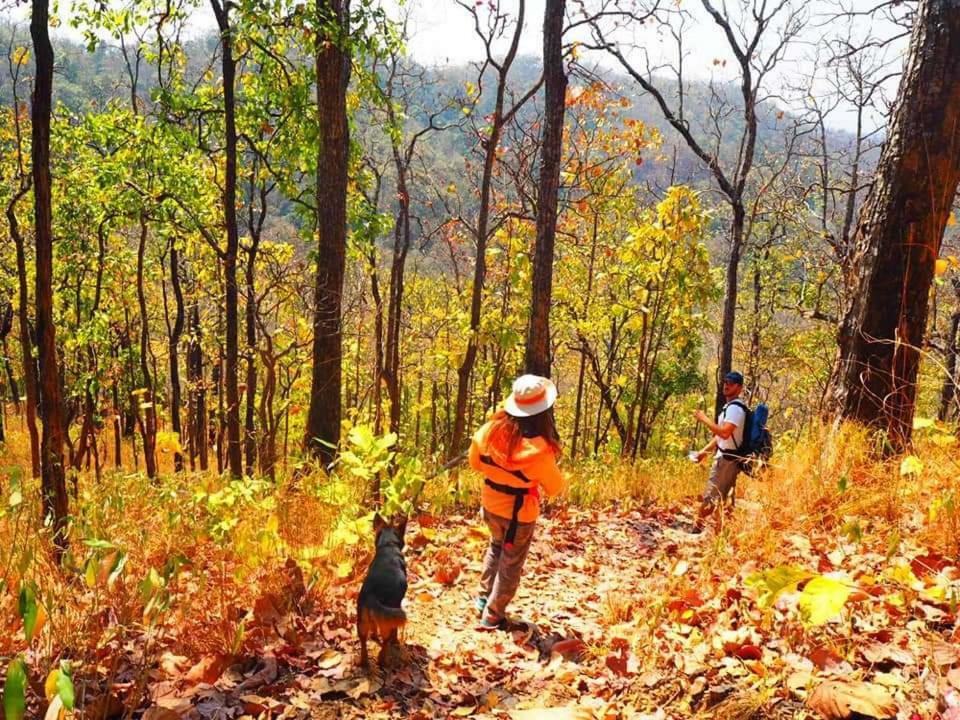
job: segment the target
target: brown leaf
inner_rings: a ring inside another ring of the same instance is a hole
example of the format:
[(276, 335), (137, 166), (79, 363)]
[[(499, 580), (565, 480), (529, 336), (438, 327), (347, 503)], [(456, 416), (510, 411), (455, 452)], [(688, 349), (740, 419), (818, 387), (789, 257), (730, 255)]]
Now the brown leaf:
[(256, 716), (268, 712), (273, 713), (283, 707), (282, 703), (270, 697), (262, 697), (254, 694), (241, 695), (240, 700), (243, 704), (244, 712), (250, 715)]
[(169, 652), (164, 652), (160, 660), (161, 667), (166, 674), (171, 676), (179, 674), (182, 667), (187, 664), (188, 658), (184, 656), (180, 656)]
[(868, 717), (881, 719), (894, 717), (898, 710), (895, 700), (886, 689), (873, 683), (857, 682), (828, 681), (817, 686), (811, 694), (806, 705), (829, 720), (845, 720), (855, 712)]
[(459, 562), (451, 562), (448, 564), (444, 564), (437, 567), (433, 576), (434, 581), (440, 584), (447, 585), (451, 585), (456, 581), (460, 574), (462, 567)]
[(825, 670), (831, 666), (842, 662), (842, 658), (831, 648), (825, 645), (821, 645), (813, 649), (807, 657), (821, 670)]
[(893, 662), (902, 665), (910, 665), (914, 663), (915, 659), (912, 653), (895, 645), (883, 643), (866, 643), (860, 650), (865, 659), (869, 662), (875, 664), (889, 662)]
[(114, 694), (110, 692), (101, 695), (87, 702), (84, 707), (84, 713), (85, 717), (95, 718), (105, 720), (109, 720), (123, 716), (125, 709), (123, 702)]
[(331, 648), (326, 648), (316, 659), (315, 667), (320, 670), (330, 670), (340, 665), (343, 659), (342, 653)]
[(621, 677), (629, 676), (628, 665), (628, 659), (627, 652), (622, 649), (617, 653), (608, 654), (605, 660), (606, 667), (610, 669), (615, 674)]
[(271, 655), (266, 655), (263, 659), (264, 665), (261, 669), (243, 681), (236, 687), (235, 692), (245, 692), (273, 682), (278, 677), (278, 664), (276, 658)]
[(952, 668), (947, 674), (946, 678), (949, 683), (956, 689), (960, 690), (960, 668)]
[(233, 656), (222, 654), (206, 656), (196, 663), (187, 673), (184, 677), (191, 682), (212, 684), (220, 677), (223, 672), (234, 660)]
[(141, 716), (142, 720), (181, 720), (181, 715), (171, 709), (157, 706), (154, 706), (147, 709)]
[(934, 553), (926, 555), (921, 555), (914, 558), (910, 563), (911, 570), (918, 578), (922, 578), (932, 575), (937, 574), (947, 567), (951, 566), (953, 563), (941, 555)]
[(558, 641), (551, 646), (550, 652), (559, 654), (568, 660), (578, 660), (586, 650), (586, 645), (580, 638), (569, 638)]
[(509, 717), (513, 720), (590, 720), (596, 716), (594, 712), (589, 708), (578, 706), (566, 706), (568, 707), (535, 708), (520, 710), (513, 710), (509, 711)]
[(734, 656), (742, 660), (749, 660), (758, 661), (762, 659), (763, 655), (763, 651), (759, 646), (748, 644), (743, 644), (734, 654)]
[(955, 645), (938, 639), (935, 639), (930, 642), (930, 653), (937, 665), (942, 667), (955, 665), (960, 659), (960, 652)]

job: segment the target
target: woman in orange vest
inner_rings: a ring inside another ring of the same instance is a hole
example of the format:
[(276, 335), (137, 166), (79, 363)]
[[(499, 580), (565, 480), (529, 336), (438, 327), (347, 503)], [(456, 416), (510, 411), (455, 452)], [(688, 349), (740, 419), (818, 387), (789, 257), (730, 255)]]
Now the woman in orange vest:
[(565, 490), (565, 481), (557, 466), (560, 450), (559, 439), (551, 410), (557, 396), (556, 387), (549, 379), (534, 375), (523, 375), (514, 382), (513, 390), (501, 409), (473, 435), (469, 455), (470, 465), (485, 476), (481, 495), (482, 515), (491, 535), (481, 577), (481, 591), (476, 603), (482, 630), (506, 627), (506, 607), (516, 593), (522, 570), (532, 539), (535, 522), (540, 512), (540, 493), (552, 497)]

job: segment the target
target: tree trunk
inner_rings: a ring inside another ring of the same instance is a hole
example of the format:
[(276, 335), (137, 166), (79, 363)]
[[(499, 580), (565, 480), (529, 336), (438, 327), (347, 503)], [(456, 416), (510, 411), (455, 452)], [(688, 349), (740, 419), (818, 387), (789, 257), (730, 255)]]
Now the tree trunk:
[(38, 371), (33, 349), (28, 312), (29, 305), (28, 282), (25, 251), (25, 239), (21, 233), (15, 211), (16, 201), (28, 191), (29, 185), (24, 185), (7, 206), (6, 212), (11, 236), (15, 243), (18, 287), (18, 326), (22, 360), (26, 401), (25, 419), (29, 437), (32, 477), (40, 477), (40, 444), (36, 415), (39, 406)]
[(927, 319), (929, 292), (945, 228), (960, 178), (960, 62), (960, 0), (922, 0), (917, 8), (907, 62), (874, 181), (861, 210), (854, 240), (853, 268), (855, 283), (839, 334), (839, 350), (831, 397), (834, 410), (841, 416), (885, 431), (895, 450), (906, 448), (911, 438), (918, 368)]
[(446, 448), (447, 460), (453, 459), (461, 450), (466, 429), (468, 393), (478, 350), (477, 337), (481, 320), (482, 300), (486, 271), (485, 253), (488, 237), (489, 208), (493, 167), (501, 130), (498, 116), (492, 125), (487, 147), (481, 184), (475, 267), (471, 301), (470, 327), (466, 350), (463, 361), (457, 370), (458, 380), (452, 435), (449, 446)]
[[(112, 394), (114, 414), (113, 420), (114, 436), (114, 459), (115, 467), (119, 469), (122, 465), (122, 414), (119, 396), (119, 388), (118, 383), (115, 379), (112, 385)], [(117, 354), (114, 354), (115, 359)]]
[(146, 242), (148, 233), (145, 215), (140, 216), (140, 235), (137, 258), (136, 282), (140, 316), (140, 367), (144, 385), (142, 394), (138, 400), (138, 420), (141, 416), (139, 410), (143, 411), (140, 423), (147, 477), (153, 479), (157, 474), (156, 451), (156, 402), (153, 378), (150, 371), (148, 359), (150, 337), (144, 285), (144, 265)]
[[(585, 353), (580, 353), (573, 428), (571, 439), (571, 458), (576, 457), (578, 446), (581, 419), (584, 415), (583, 408), (586, 367), (586, 357)], [(591, 237), (591, 248), (587, 271), (587, 285), (584, 299), (583, 318), (587, 319), (589, 310), (590, 300), (592, 295), (599, 225), (599, 214), (595, 212)]]
[(745, 209), (741, 201), (733, 201), (731, 205), (732, 211), (730, 256), (728, 260), (726, 271), (719, 358), (718, 363), (717, 387), (715, 403), (715, 415), (719, 415), (725, 402), (722, 390), (723, 378), (732, 368), (738, 283), (738, 271), (744, 235)]
[(536, 238), (533, 265), (531, 311), (525, 353), (526, 372), (549, 377), (551, 368), (549, 315), (552, 298), (552, 280), (558, 197), (567, 78), (564, 71), (562, 40), (565, 0), (546, 0), (543, 29), (545, 99), (536, 229)]
[(191, 309), (187, 364), (192, 408), (190, 433), (193, 438), (191, 448), (191, 461), (194, 456), (198, 457), (201, 471), (208, 470), (208, 433), (206, 399), (206, 388), (203, 365), (202, 332), (200, 325), (198, 305), (194, 303)]
[(957, 381), (958, 351), (960, 351), (960, 339), (957, 334), (960, 330), (960, 309), (952, 314), (950, 329), (946, 345), (947, 358), (946, 375), (941, 391), (940, 403), (938, 411), (938, 420), (945, 421), (957, 410)]
[(509, 50), (501, 63), (495, 64), (498, 72), (495, 101), (488, 136), (480, 143), (484, 149), (484, 163), (480, 187), (478, 217), (476, 232), (476, 256), (471, 300), (469, 333), (463, 361), (457, 370), (457, 391), (452, 430), (446, 451), (447, 459), (451, 460), (461, 453), (466, 431), (468, 398), (478, 349), (477, 340), (481, 319), (482, 299), (486, 273), (485, 253), (488, 240), (490, 207), (494, 165), (504, 124), (526, 99), (522, 99), (505, 115), (504, 111), (507, 86), (507, 75), (516, 56), (521, 32), (524, 24), (525, 3), (521, 0), (518, 6), (516, 26)]
[[(183, 294), (180, 282), (180, 272), (179, 251), (177, 247), (175, 238), (171, 238), (170, 245), (170, 262), (171, 284), (174, 292), (175, 302), (175, 317), (169, 338), (169, 366), (171, 391), (170, 410), (172, 430), (177, 436), (180, 443), (184, 442), (181, 424), (181, 407), (182, 403), (180, 381), (179, 350), (179, 343), (183, 332), (185, 317)], [(183, 456), (181, 452), (174, 451), (174, 467), (176, 472), (182, 472), (184, 468)]]
[(318, 136), (316, 191), (316, 230), (318, 238), (311, 395), (304, 441), (307, 450), (326, 464), (333, 460), (339, 442), (342, 407), (342, 337), (341, 316), (346, 244), (346, 204), (349, 154), (349, 130), (346, 105), (346, 93), (351, 70), (348, 40), (349, 0), (316, 0), (317, 12), (328, 31), (317, 33), (315, 62)]
[(402, 302), (404, 289), (405, 264), (411, 242), (410, 214), (406, 167), (397, 148), (394, 148), (395, 163), (398, 175), (397, 184), (399, 207), (396, 221), (388, 304), (386, 349), (383, 376), (390, 401), (390, 432), (399, 434), (401, 411), (400, 386), (400, 346)]
[(257, 388), (257, 375), (256, 352), (257, 341), (255, 321), (256, 312), (255, 273), (256, 258), (259, 244), (259, 238), (252, 238), (252, 243), (247, 253), (247, 262), (245, 270), (246, 299), (245, 308), (245, 323), (247, 362), (245, 385), (246, 401), (244, 427), (244, 454), (246, 473), (253, 477), (257, 451), (257, 436), (255, 424), (255, 403)]
[[(374, 366), (372, 396), (372, 404), (374, 419), (374, 432), (379, 435), (382, 431), (382, 380), (384, 373), (385, 353), (384, 349), (383, 314), (383, 303), (379, 285), (379, 278), (376, 267), (376, 247), (371, 247), (368, 256), (370, 270), (369, 274), (374, 308)], [(360, 349), (362, 342), (362, 323), (358, 321), (357, 346), (357, 352), (355, 356), (355, 365), (357, 378), (355, 384), (358, 388), (354, 395), (359, 398), (359, 389)]]
[(30, 30), (33, 43), (36, 67), (31, 111), (32, 131), (32, 170), (35, 204), (36, 289), (35, 294), (39, 365), (39, 391), (42, 428), (40, 460), (43, 515), (52, 517), (55, 543), (60, 552), (67, 546), (66, 530), (68, 505), (63, 454), (64, 434), (63, 411), (53, 311), (53, 250), (51, 184), (49, 161), (51, 107), (54, 55), (48, 30), (49, 0), (33, 0)]
[(225, 171), (223, 191), (224, 216), (227, 239), (226, 249), (222, 256), (224, 268), (225, 340), (225, 357), (224, 380), (226, 399), (227, 463), (232, 477), (241, 477), (243, 473), (241, 448), (238, 379), (238, 305), (237, 262), (239, 238), (236, 208), (237, 176), (237, 139), (235, 90), (236, 62), (233, 56), (233, 29), (230, 24), (229, 12), (232, 6), (228, 1), (221, 5), (220, 0), (211, 0), (221, 35), (224, 115), (225, 127)]

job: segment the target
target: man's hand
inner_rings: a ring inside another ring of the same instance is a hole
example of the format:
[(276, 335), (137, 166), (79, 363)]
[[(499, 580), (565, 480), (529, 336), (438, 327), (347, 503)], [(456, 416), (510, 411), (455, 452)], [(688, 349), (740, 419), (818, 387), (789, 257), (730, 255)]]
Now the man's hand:
[(697, 451), (696, 455), (697, 459), (696, 461), (698, 464), (702, 463), (703, 459), (707, 456), (706, 452), (702, 450), (698, 451)]
[(710, 422), (709, 417), (701, 410), (699, 409), (694, 412), (694, 418), (698, 421), (705, 424)]

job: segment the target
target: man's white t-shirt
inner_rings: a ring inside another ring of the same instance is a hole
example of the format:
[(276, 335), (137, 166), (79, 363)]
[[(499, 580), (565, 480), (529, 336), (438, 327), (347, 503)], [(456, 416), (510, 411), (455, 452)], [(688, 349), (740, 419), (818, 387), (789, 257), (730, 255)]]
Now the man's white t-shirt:
[(717, 418), (717, 424), (721, 427), (726, 423), (733, 423), (737, 426), (729, 438), (723, 438), (717, 437), (718, 456), (723, 451), (736, 450), (742, 443), (746, 414), (744, 408), (737, 402), (738, 398), (726, 404)]

